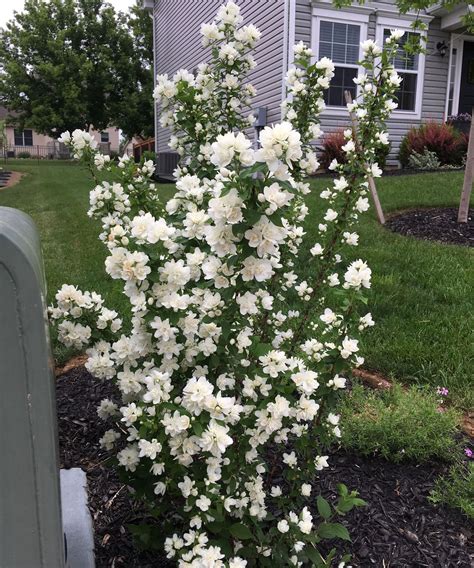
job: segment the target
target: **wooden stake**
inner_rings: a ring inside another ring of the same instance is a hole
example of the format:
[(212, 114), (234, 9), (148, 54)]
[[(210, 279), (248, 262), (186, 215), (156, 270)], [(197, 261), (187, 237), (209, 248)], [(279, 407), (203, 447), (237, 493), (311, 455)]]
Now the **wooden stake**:
[[(378, 219), (381, 225), (385, 224), (385, 218), (376, 187), (375, 182), (372, 176), (368, 176), (368, 183), (375, 207)], [(357, 137), (357, 119), (354, 113), (351, 110), (350, 115), (352, 126), (354, 142), (358, 151), (360, 151), (360, 144)], [(352, 97), (350, 92), (346, 90), (344, 94), (347, 105), (352, 103)]]
[(458, 223), (467, 223), (469, 210), (470, 198), (472, 188), (474, 173), (474, 107), (471, 114), (471, 123), (466, 163), (464, 180), (459, 209), (458, 214)]

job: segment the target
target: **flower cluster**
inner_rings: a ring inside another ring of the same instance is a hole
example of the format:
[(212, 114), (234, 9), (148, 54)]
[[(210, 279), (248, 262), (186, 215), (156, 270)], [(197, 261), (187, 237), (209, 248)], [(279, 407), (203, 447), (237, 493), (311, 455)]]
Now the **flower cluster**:
[[(104, 266), (110, 277), (121, 282), (130, 306), (130, 328), (122, 332), (116, 313), (105, 310), (101, 297), (64, 286), (51, 313), (64, 341), (79, 348), (89, 342), (87, 368), (97, 377), (115, 381), (122, 395), (121, 406), (105, 399), (97, 414), (112, 425), (100, 441), (105, 450), (115, 449), (126, 482), (150, 503), (152, 514), (173, 522), (152, 539), (162, 538), (166, 554), (181, 567), (299, 566), (324, 562), (317, 544), (324, 538), (339, 537), (345, 528), (329, 521), (339, 512), (363, 503), (343, 486), (334, 508), (319, 495), (317, 512), (311, 503), (318, 475), (330, 465), (324, 448), (341, 434), (336, 402), (350, 367), (360, 365), (359, 334), (374, 323), (370, 314), (362, 311), (372, 274), (365, 261), (349, 259), (359, 237), (351, 228), (367, 208), (367, 177), (379, 175), (374, 149), (388, 140), (382, 122), (388, 115), (397, 83), (391, 63), (395, 40), (384, 51), (369, 47), (363, 63), (369, 73), (358, 78), (362, 96), (354, 104), (359, 124), (346, 132), (347, 163), (331, 166), (338, 174), (332, 185), (320, 195), (329, 204), (318, 224), (320, 242), (306, 242), (304, 221), (309, 211), (304, 198), (312, 189), (303, 177), (318, 167), (312, 143), (320, 134), (318, 119), (335, 66), (327, 59), (313, 63), (311, 51), (301, 43), (295, 47), (295, 67), (288, 72), (289, 101), (284, 105), (285, 121), (262, 129), (259, 147), (255, 149), (243, 131), (250, 123), (242, 112), (254, 90), (244, 79), (255, 64), (249, 52), (261, 36), (255, 26), (243, 26), (238, 5), (228, 1), (212, 23), (202, 26), (203, 42), (211, 51), (210, 63), (201, 65), (194, 76), (181, 69), (173, 78), (159, 77), (154, 95), (162, 107), (161, 123), (174, 129), (173, 147), (183, 156), (177, 172), (176, 194), (162, 209), (149, 176), (153, 168), (121, 159), (116, 169), (120, 182), (95, 181), (89, 214), (103, 223), (101, 237), (109, 252)], [(84, 158), (99, 171), (111, 169), (92, 148)], [(77, 135), (69, 142), (76, 151)]]

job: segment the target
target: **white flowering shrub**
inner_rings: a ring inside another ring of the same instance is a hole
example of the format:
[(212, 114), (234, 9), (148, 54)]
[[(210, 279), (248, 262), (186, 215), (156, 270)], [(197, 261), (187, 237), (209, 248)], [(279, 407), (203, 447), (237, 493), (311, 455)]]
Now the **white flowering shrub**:
[(211, 49), (211, 59), (193, 74), (180, 69), (173, 78), (159, 76), (154, 96), (161, 106), (161, 123), (173, 130), (172, 146), (180, 155), (175, 195), (163, 207), (151, 179), (153, 163), (135, 164), (124, 156), (116, 166), (98, 151), (85, 132), (64, 133), (62, 140), (93, 170), (97, 184), (90, 194), (90, 215), (103, 223), (100, 237), (109, 251), (104, 268), (110, 277), (121, 281), (130, 305), (131, 328), (123, 332), (120, 315), (104, 307), (101, 297), (66, 285), (57, 293), (57, 303), (50, 311), (62, 342), (79, 349), (87, 347), (87, 369), (97, 378), (114, 381), (121, 393), (121, 405), (105, 399), (98, 409), (99, 417), (112, 423), (100, 443), (108, 450), (117, 449), (117, 462), (126, 482), (150, 505), (150, 514), (157, 522), (141, 529), (143, 540), (163, 548), (179, 567), (330, 566), (336, 551), (324, 554), (320, 544), (326, 538), (349, 539), (346, 528), (332, 519), (363, 502), (341, 485), (339, 498), (330, 504), (318, 494), (318, 474), (329, 465), (324, 449), (341, 434), (335, 406), (350, 367), (360, 365), (359, 334), (374, 322), (364, 308), (372, 273), (364, 260), (345, 260), (359, 238), (355, 230), (360, 214), (368, 209), (367, 176), (382, 174), (374, 161), (376, 150), (389, 142), (382, 125), (396, 104), (392, 99), (400, 80), (391, 65), (399, 33), (394, 31), (383, 50), (373, 42), (363, 42), (365, 73), (356, 78), (361, 94), (351, 106), (358, 118), (358, 127), (345, 131), (347, 163), (330, 165), (337, 177), (320, 196), (328, 205), (321, 219), (310, 219), (319, 226), (319, 242), (306, 242), (303, 223), (308, 213), (304, 198), (312, 189), (303, 179), (319, 167), (312, 143), (321, 135), (318, 119), (335, 68), (329, 59), (313, 62), (311, 50), (299, 43), (295, 48), (295, 61), (287, 76), (289, 98), (284, 107), (284, 122), (263, 128), (257, 149), (248, 137), (254, 88), (244, 77), (255, 65), (250, 53), (261, 35), (254, 26), (244, 26), (237, 6), (232, 1), (220, 8), (214, 23), (202, 25), (203, 43)]

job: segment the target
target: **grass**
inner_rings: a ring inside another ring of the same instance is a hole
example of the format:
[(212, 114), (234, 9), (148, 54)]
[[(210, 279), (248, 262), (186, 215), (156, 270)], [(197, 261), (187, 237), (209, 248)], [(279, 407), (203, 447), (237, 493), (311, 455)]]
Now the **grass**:
[(459, 420), (459, 413), (453, 408), (441, 408), (440, 397), (425, 388), (412, 386), (406, 389), (396, 383), (392, 389), (381, 391), (366, 389), (356, 384), (350, 393), (344, 397), (341, 408), (342, 421), (343, 425), (341, 443), (343, 447), (366, 456), (377, 455), (394, 462), (400, 462), (406, 460), (414, 460), (418, 463), (434, 460), (452, 461), (454, 455), (461, 454), (461, 448), (456, 436)]
[(474, 521), (474, 462), (459, 462), (452, 466), (448, 474), (439, 478), (436, 482), (435, 486), (430, 496), (430, 500), (436, 504), (443, 503), (451, 507), (459, 509), (463, 512), (466, 517)]
[[(393, 234), (378, 225), (372, 211), (364, 220), (360, 230), (361, 244), (355, 251), (356, 257), (367, 259), (373, 271), (373, 288), (370, 298), (370, 308), (377, 324), (364, 339), (363, 350), (367, 366), (408, 383), (447, 386), (453, 403), (463, 408), (474, 407), (474, 390), (471, 385), (474, 374), (474, 249), (426, 242)], [(120, 284), (106, 278), (103, 263), (105, 252), (97, 237), (99, 230), (98, 224), (87, 217), (89, 182), (85, 171), (76, 165), (22, 160), (8, 163), (7, 167), (27, 174), (17, 186), (0, 191), (0, 205), (19, 208), (32, 216), (37, 224), (42, 240), (48, 284), (48, 302), (52, 299), (57, 288), (64, 282), (73, 283), (84, 289), (95, 290), (104, 295), (109, 305), (117, 309), (126, 304), (120, 295)], [(385, 211), (425, 206), (457, 206), (462, 185), (462, 172), (441, 172), (414, 176), (387, 177), (379, 180), (377, 185)], [(311, 213), (308, 217), (306, 229), (310, 241), (316, 242), (317, 213), (320, 206), (319, 192), (329, 181), (322, 178), (311, 182), (315, 190), (308, 200)], [(171, 195), (172, 185), (159, 185), (165, 199)]]

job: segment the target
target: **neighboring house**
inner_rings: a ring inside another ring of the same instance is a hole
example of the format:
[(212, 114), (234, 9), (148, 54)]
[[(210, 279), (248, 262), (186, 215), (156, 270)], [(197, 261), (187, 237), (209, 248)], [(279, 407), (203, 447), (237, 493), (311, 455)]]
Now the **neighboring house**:
[[(64, 154), (64, 148), (54, 139), (46, 135), (40, 134), (30, 128), (18, 129), (14, 126), (10, 124), (8, 119), (9, 113), (5, 107), (0, 107), (0, 121), (6, 121), (6, 131), (7, 147), (5, 150), (8, 157), (15, 157), (28, 154), (32, 157), (54, 158)], [(99, 144), (99, 146), (104, 153), (119, 152), (119, 129), (110, 127), (103, 131), (90, 131)], [(58, 137), (62, 134), (58, 131)], [(14, 112), (9, 114), (14, 116)]]
[[(412, 126), (429, 120), (444, 121), (448, 115), (471, 111), (474, 104), (474, 36), (468, 35), (462, 25), (462, 17), (473, 6), (463, 5), (451, 12), (441, 8), (433, 8), (419, 14), (400, 15), (394, 1), (367, 2), (362, 6), (355, 2), (351, 8), (335, 9), (330, 1), (298, 0), (235, 0), (241, 7), (246, 23), (253, 23), (262, 31), (262, 37), (255, 54), (258, 65), (249, 78), (258, 90), (254, 106), (267, 108), (267, 124), (281, 120), (280, 104), (286, 95), (282, 79), (293, 60), (292, 46), (301, 40), (312, 48), (317, 58), (324, 56), (331, 57), (336, 66), (334, 79), (327, 95), (327, 109), (322, 113), (321, 124), (324, 131), (328, 132), (348, 125), (349, 119), (343, 96), (346, 89), (356, 96), (356, 87), (353, 81), (359, 70), (357, 62), (361, 59), (360, 42), (369, 39), (382, 40), (392, 27), (410, 31), (410, 24), (417, 16), (428, 25), (426, 53), (395, 61), (395, 66), (404, 79), (398, 97), (399, 106), (388, 124), (392, 146), (388, 163), (396, 164), (399, 145), (406, 131)], [(200, 23), (211, 21), (223, 0), (142, 0), (143, 8), (153, 10), (155, 46), (155, 74), (172, 74), (180, 68), (195, 69), (198, 63), (208, 57), (209, 49), (201, 48)], [(161, 127), (156, 119), (156, 152), (169, 163), (168, 130)]]

